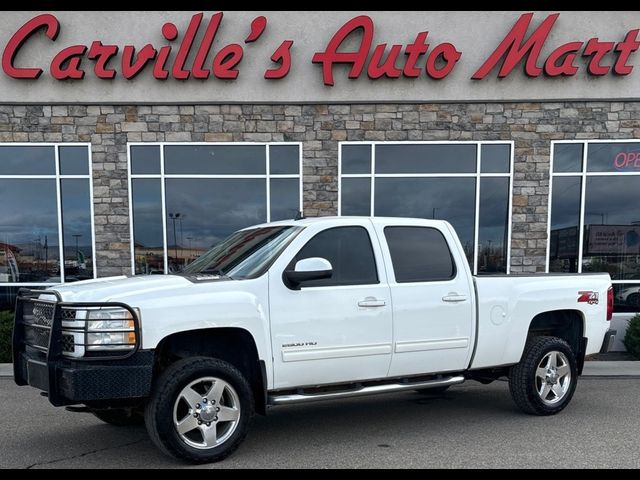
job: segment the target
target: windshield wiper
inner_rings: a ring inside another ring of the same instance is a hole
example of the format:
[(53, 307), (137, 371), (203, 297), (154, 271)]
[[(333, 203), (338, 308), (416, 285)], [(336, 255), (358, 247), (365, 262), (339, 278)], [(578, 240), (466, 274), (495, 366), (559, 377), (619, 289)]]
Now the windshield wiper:
[(208, 269), (203, 271), (196, 274), (196, 276), (201, 275), (207, 275), (218, 276), (222, 278), (231, 278), (230, 276), (226, 274), (220, 269)]

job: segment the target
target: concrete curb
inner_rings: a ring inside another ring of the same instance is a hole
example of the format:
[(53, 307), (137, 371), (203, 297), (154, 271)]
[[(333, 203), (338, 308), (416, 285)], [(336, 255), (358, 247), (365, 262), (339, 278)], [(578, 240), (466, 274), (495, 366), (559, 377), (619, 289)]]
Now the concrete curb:
[(640, 361), (590, 361), (585, 363), (583, 375), (589, 377), (635, 377), (640, 376)]
[[(640, 377), (640, 361), (591, 361), (585, 363), (583, 375), (586, 377)], [(13, 368), (12, 364), (0, 364), (0, 377), (13, 377)]]
[(10, 364), (0, 364), (0, 377), (12, 377), (13, 375), (13, 365), (9, 363)]

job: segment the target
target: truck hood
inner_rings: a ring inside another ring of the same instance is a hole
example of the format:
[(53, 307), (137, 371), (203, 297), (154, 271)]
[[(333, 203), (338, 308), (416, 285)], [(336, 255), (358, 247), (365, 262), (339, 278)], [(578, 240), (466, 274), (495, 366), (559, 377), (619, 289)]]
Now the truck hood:
[(157, 297), (161, 298), (164, 292), (178, 290), (193, 284), (183, 276), (165, 275), (148, 275), (150, 276), (116, 277), (84, 281), (53, 287), (49, 290), (54, 290), (61, 294), (63, 302), (104, 302), (115, 301), (125, 303), (133, 298), (144, 296), (152, 292)]

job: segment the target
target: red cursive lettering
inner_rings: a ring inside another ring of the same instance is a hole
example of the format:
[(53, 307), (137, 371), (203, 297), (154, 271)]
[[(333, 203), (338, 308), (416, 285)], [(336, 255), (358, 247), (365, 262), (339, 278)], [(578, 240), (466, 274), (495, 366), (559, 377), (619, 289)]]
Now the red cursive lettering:
[[(364, 69), (368, 54), (373, 40), (374, 28), (373, 22), (371, 18), (367, 16), (358, 16), (344, 24), (332, 38), (324, 52), (315, 53), (311, 62), (323, 64), (323, 77), (325, 85), (334, 86), (333, 69), (333, 64), (353, 64), (348, 76), (351, 79), (358, 78)], [(353, 33), (361, 29), (363, 34), (358, 52), (338, 52), (338, 49), (345, 40)]]
[(114, 45), (104, 45), (99, 41), (92, 42), (92, 44), (87, 54), (87, 58), (95, 61), (94, 71), (97, 77), (103, 79), (113, 79), (116, 75), (116, 70), (108, 68), (108, 64), (111, 59), (117, 55), (118, 51), (118, 47)]
[(421, 69), (417, 67), (417, 63), (421, 56), (427, 53), (429, 46), (426, 41), (429, 32), (420, 32), (417, 36), (414, 42), (406, 46), (405, 53), (407, 57), (403, 73), (405, 77), (411, 78), (415, 78), (419, 77), (421, 73)]
[(396, 62), (402, 50), (402, 45), (393, 45), (386, 58), (381, 65), (382, 57), (385, 53), (387, 45), (386, 44), (382, 44), (375, 47), (367, 72), (370, 79), (377, 79), (385, 76), (389, 78), (399, 78), (403, 71), (395, 66)]
[(87, 49), (87, 47), (83, 45), (75, 45), (64, 49), (57, 54), (51, 62), (50, 70), (52, 77), (58, 80), (77, 79), (84, 79), (85, 72), (80, 69), (81, 60)]
[(528, 13), (521, 16), (512, 29), (498, 47), (471, 78), (475, 80), (483, 79), (490, 73), (502, 58), (504, 59), (498, 75), (500, 79), (507, 77), (526, 55), (525, 71), (528, 76), (535, 77), (539, 76), (543, 69), (537, 66), (537, 61), (552, 28), (560, 14), (549, 15), (525, 42), (526, 35), (533, 17), (533, 13)]
[(238, 44), (230, 44), (219, 51), (217, 55), (215, 56), (213, 64), (213, 72), (216, 77), (220, 79), (236, 79), (240, 73), (236, 68), (243, 58), (243, 48)]
[(139, 52), (134, 61), (135, 51), (135, 47), (130, 45), (124, 46), (122, 61), (122, 72), (125, 79), (133, 79), (140, 74), (147, 64), (156, 57), (157, 52), (152, 45), (148, 44)]
[[(431, 78), (439, 80), (444, 78), (449, 75), (461, 57), (462, 53), (457, 51), (453, 44), (445, 43), (444, 44), (438, 45), (428, 57), (426, 68), (428, 74)], [(444, 66), (440, 68), (437, 67), (437, 62), (440, 57), (444, 62)]]
[(290, 40), (285, 40), (278, 48), (271, 57), (272, 61), (281, 65), (277, 68), (267, 70), (264, 75), (265, 79), (279, 79), (287, 76), (291, 68), (292, 59), (291, 58), (291, 48), (294, 42)]
[[(425, 66), (422, 70), (418, 65), (419, 60), (428, 52), (429, 46), (426, 42), (428, 32), (419, 33), (413, 43), (404, 47), (404, 65), (400, 65), (403, 46), (398, 44), (391, 45), (388, 51), (386, 43), (376, 45), (368, 63), (367, 62), (373, 41), (374, 31), (374, 24), (371, 18), (367, 16), (360, 16), (351, 20), (341, 27), (330, 41), (325, 51), (316, 53), (313, 58), (313, 63), (320, 63), (323, 67), (323, 77), (325, 85), (334, 86), (333, 64), (349, 64), (353, 65), (347, 78), (354, 79), (359, 78), (366, 65), (367, 75), (374, 80), (384, 77), (394, 79), (404, 76), (408, 78), (418, 78), (425, 70), (428, 77), (438, 80), (444, 78), (450, 74), (462, 55), (452, 43), (444, 43), (437, 45), (427, 57)], [(347, 38), (358, 30), (362, 30), (362, 37), (357, 51), (348, 52), (338, 51)]]
[(208, 26), (194, 62), (192, 70), (194, 78), (203, 79), (209, 78), (210, 70), (204, 68), (204, 64), (209, 54), (219, 26), (223, 17), (223, 13), (217, 13), (211, 17)]
[(18, 79), (38, 79), (44, 70), (37, 68), (20, 68), (14, 66), (15, 57), (25, 42), (39, 30), (45, 28), (45, 34), (50, 40), (55, 41), (58, 35), (60, 28), (60, 24), (55, 16), (48, 14), (42, 14), (26, 22), (10, 39), (3, 52), (2, 61), (2, 66), (3, 70), (8, 76)]
[(587, 43), (583, 52), (583, 56), (587, 57), (591, 57), (587, 68), (589, 73), (594, 76), (602, 76), (608, 74), (610, 70), (610, 67), (601, 65), (602, 59), (610, 52), (614, 49), (615, 43), (613, 42), (600, 42), (598, 38), (592, 38)]
[(544, 68), (545, 74), (551, 77), (560, 76), (572, 76), (577, 73), (578, 69), (573, 63), (577, 56), (578, 51), (582, 48), (583, 42), (572, 42), (561, 46), (552, 52), (545, 63)]
[(640, 48), (640, 42), (636, 39), (640, 30), (636, 29), (629, 32), (623, 42), (618, 43), (615, 50), (619, 54), (613, 68), (614, 73), (622, 76), (631, 74), (633, 70), (633, 66), (627, 65), (630, 56)]

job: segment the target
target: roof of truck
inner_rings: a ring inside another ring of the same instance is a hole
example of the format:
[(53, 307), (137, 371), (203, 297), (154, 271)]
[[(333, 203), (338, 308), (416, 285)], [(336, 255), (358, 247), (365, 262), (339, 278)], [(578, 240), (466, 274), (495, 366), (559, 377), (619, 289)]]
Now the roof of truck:
[(376, 217), (354, 216), (329, 216), (325, 217), (319, 217), (303, 218), (299, 220), (293, 220), (295, 219), (266, 223), (257, 226), (293, 225), (306, 226), (315, 225), (325, 223), (347, 223), (356, 221), (371, 220), (377, 223), (404, 224), (402, 223), (413, 224), (444, 224), (448, 222), (441, 220), (436, 220), (413, 218), (389, 217)]

